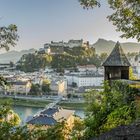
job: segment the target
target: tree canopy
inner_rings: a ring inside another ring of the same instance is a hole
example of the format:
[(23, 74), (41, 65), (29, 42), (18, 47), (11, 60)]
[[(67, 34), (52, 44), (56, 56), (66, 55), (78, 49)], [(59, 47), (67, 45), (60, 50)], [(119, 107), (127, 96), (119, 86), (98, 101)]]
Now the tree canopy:
[[(14, 47), (16, 45), (16, 41), (18, 41), (19, 35), (18, 37), (17, 30), (17, 26), (12, 24), (7, 27), (6, 26), (0, 27), (0, 49), (4, 48), (7, 52), (10, 48), (12, 46)], [(7, 84), (6, 80), (1, 76), (0, 77), (0, 86), (3, 87)]]
[(104, 87), (104, 91), (98, 92), (100, 91), (93, 90), (86, 94), (87, 108), (87, 110), (85, 122), (85, 128), (86, 126), (84, 137), (85, 135), (85, 139), (89, 139), (90, 137), (94, 137), (99, 135), (112, 129), (116, 127), (121, 125), (125, 125), (129, 124), (134, 121), (137, 117), (135, 101), (135, 96), (137, 92), (138, 91), (132, 88), (127, 84), (119, 81), (115, 81), (116, 82), (113, 82), (111, 88), (108, 83), (109, 82), (105, 82)]
[[(108, 4), (110, 5), (110, 8), (114, 10), (114, 12), (113, 14), (108, 16), (109, 21), (112, 21), (115, 26), (117, 27), (117, 31), (120, 31), (124, 33), (120, 36), (122, 37), (129, 38), (136, 38), (139, 42), (140, 40), (140, 0), (108, 0)], [(90, 9), (88, 8), (100, 7), (101, 5), (101, 0), (79, 0), (80, 4), (84, 7), (82, 8)]]
[(0, 48), (3, 48), (7, 50), (8, 51), (9, 50), (11, 46), (15, 46), (16, 45), (16, 41), (17, 41), (19, 37), (17, 33), (17, 26), (12, 24), (7, 27), (6, 26), (0, 27)]
[(46, 79), (44, 80), (43, 81), (42, 86), (42, 90), (43, 94), (50, 94), (51, 89), (50, 88), (50, 80)]
[[(50, 54), (48, 55), (47, 53), (41, 54), (37, 53), (31, 54), (26, 54), (22, 56), (20, 60), (19, 60), (17, 65), (16, 68), (23, 71), (27, 72), (31, 72), (36, 71), (40, 69), (45, 69), (46, 66), (52, 67), (52, 68), (56, 69), (57, 72), (63, 72), (65, 68), (76, 68), (77, 65), (82, 65), (93, 64), (98, 67), (101, 65), (101, 61), (104, 59), (101, 59), (105, 56), (101, 56), (101, 57), (95, 54), (95, 52), (94, 48), (90, 47), (88, 48), (84, 48), (81, 46), (77, 47), (70, 48), (68, 47), (65, 48), (63, 53), (61, 54)], [(59, 49), (61, 48), (57, 47), (59, 51)]]
[(41, 86), (38, 84), (32, 84), (30, 91), (30, 93), (28, 94), (35, 95), (41, 95), (42, 93)]

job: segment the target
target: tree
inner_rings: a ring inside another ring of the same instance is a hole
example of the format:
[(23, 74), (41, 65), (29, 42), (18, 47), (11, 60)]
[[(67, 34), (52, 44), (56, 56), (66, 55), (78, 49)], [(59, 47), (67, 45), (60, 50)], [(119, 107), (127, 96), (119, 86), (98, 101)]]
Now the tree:
[(133, 70), (131, 66), (129, 69), (129, 79), (132, 80), (136, 80), (138, 78), (134, 75)]
[(0, 86), (3, 87), (8, 84), (5, 78), (1, 76), (0, 77)]
[(5, 25), (4, 27), (0, 27), (0, 48), (3, 48), (7, 50), (8, 51), (11, 46), (15, 46), (16, 45), (16, 41), (17, 41), (19, 37), (17, 33), (17, 26), (12, 24), (7, 27)]
[(45, 68), (48, 64), (49, 66), (52, 60), (52, 57), (50, 55), (44, 54), (45, 55), (33, 53), (28, 53), (30, 54), (24, 54), (20, 59), (18, 62), (18, 63), (16, 67), (17, 69), (27, 72), (32, 72), (37, 71), (41, 69), (45, 69)]
[(73, 95), (69, 93), (68, 95), (67, 93), (67, 97), (69, 100), (72, 96)]
[(10, 124), (14, 126), (15, 126), (19, 125), (21, 121), (19, 117), (11, 108), (12, 103), (9, 99), (9, 101), (2, 103), (1, 102), (0, 109), (0, 118), (1, 122), (0, 120), (1, 123), (5, 123), (5, 121)]
[[(4, 48), (7, 52), (8, 51), (12, 45), (14, 47), (16, 45), (16, 41), (18, 41), (19, 35), (18, 37), (17, 30), (17, 26), (12, 24), (7, 27), (5, 25), (4, 27), (0, 27), (0, 49)], [(0, 86), (4, 87), (7, 83), (5, 79), (1, 76), (0, 77)]]
[(101, 62), (104, 62), (106, 59), (108, 55), (106, 54), (108, 53), (102, 53), (101, 52), (100, 57)]
[(10, 61), (10, 67), (14, 67), (15, 66), (14, 62)]
[(72, 83), (72, 87), (77, 87), (77, 83), (73, 82)]
[(41, 129), (41, 126), (36, 127), (36, 129), (32, 130), (32, 136), (37, 140), (64, 140), (68, 138), (69, 134), (69, 128), (67, 127), (67, 123), (64, 121), (60, 122), (59, 122), (54, 125), (50, 127), (45, 130), (46, 129)]
[(97, 136), (112, 129), (113, 128), (121, 125), (125, 125), (130, 123), (135, 120), (137, 116), (136, 109), (135, 100), (135, 96), (137, 91), (129, 86), (128, 84), (120, 82), (121, 81), (116, 81), (112, 83), (111, 88), (107, 82), (105, 82), (104, 87), (104, 91), (98, 92), (100, 91), (93, 90), (89, 92), (86, 96), (87, 107), (86, 111), (85, 127), (86, 127), (84, 137), (85, 135), (85, 139), (89, 139), (91, 137)]
[(11, 109), (11, 105), (10, 101), (2, 103), (1, 102), (0, 109), (0, 139), (3, 140), (6, 138), (9, 139), (13, 139), (9, 137), (11, 137), (11, 134), (10, 134), (14, 128), (15, 127), (19, 125), (21, 120), (20, 119), (18, 115)]
[(107, 116), (107, 120), (105, 124), (104, 123), (103, 128), (107, 131), (113, 129), (111, 128), (116, 128), (116, 127), (121, 125), (124, 124), (122, 125), (127, 125), (131, 123), (133, 119), (131, 115), (129, 114), (131, 114), (131, 110), (129, 106), (124, 106), (116, 109), (111, 113)]
[[(136, 38), (139, 42), (140, 40), (140, 0), (108, 0), (108, 2), (110, 6), (110, 8), (114, 10), (115, 11), (112, 15), (108, 16), (109, 21), (112, 21), (115, 26), (117, 27), (117, 31), (120, 31), (124, 33), (120, 36), (122, 37), (129, 38)], [(100, 0), (79, 0), (81, 5), (84, 7), (82, 8), (89, 8), (100, 7), (101, 5)]]
[(6, 103), (0, 105), (0, 140), (6, 140), (4, 139), (13, 140), (53, 140), (64, 140), (68, 138), (69, 134), (69, 128), (66, 122), (65, 121), (59, 122), (55, 125), (52, 126), (47, 129), (42, 129), (41, 126), (38, 126), (31, 130), (25, 125), (26, 126), (18, 125), (17, 127), (17, 122), (19, 125), (19, 121), (18, 120), (15, 124), (15, 120), (17, 120), (18, 119), (14, 119), (14, 121), (11, 121), (11, 118), (8, 122), (7, 119), (8, 114), (9, 116), (9, 111), (11, 111), (11, 107), (10, 104)]
[(38, 84), (32, 84), (30, 91), (30, 94), (33, 95), (41, 95), (42, 91), (41, 90), (41, 86)]
[(42, 88), (42, 92), (46, 94), (49, 94), (51, 90), (50, 87), (50, 81), (46, 79), (46, 80), (43, 81)]
[(81, 140), (82, 139), (85, 128), (84, 121), (79, 118), (80, 117), (75, 117), (74, 120), (74, 125), (72, 129), (71, 136), (72, 136), (72, 140)]

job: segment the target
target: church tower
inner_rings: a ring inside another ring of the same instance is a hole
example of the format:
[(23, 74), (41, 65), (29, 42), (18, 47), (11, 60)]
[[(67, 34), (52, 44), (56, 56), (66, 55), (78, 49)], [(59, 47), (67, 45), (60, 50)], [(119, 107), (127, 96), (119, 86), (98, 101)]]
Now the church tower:
[(102, 65), (104, 66), (105, 72), (105, 80), (114, 80), (125, 79), (129, 79), (129, 67), (131, 66), (125, 54), (124, 53), (122, 48), (119, 42), (117, 42), (114, 48), (111, 53)]

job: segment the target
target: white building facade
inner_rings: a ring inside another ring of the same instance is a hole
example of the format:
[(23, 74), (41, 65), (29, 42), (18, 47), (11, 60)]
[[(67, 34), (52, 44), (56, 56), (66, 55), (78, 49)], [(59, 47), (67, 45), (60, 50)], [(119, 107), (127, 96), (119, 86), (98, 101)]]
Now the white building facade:
[(76, 83), (76, 84), (78, 88), (81, 87), (97, 86), (102, 86), (104, 79), (105, 78), (101, 75), (95, 75), (97, 76), (93, 75), (85, 75), (87, 74), (83, 75), (79, 74), (80, 75), (74, 74), (66, 74), (65, 77), (67, 80), (69, 86), (70, 86), (74, 83)]

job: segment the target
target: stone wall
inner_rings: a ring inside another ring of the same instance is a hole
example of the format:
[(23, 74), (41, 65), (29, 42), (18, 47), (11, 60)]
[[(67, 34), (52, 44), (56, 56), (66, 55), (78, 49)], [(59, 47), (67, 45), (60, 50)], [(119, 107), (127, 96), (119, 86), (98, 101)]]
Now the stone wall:
[(105, 133), (96, 138), (92, 138), (89, 140), (140, 140), (140, 120), (130, 125), (126, 126), (120, 126), (111, 130), (111, 131)]

